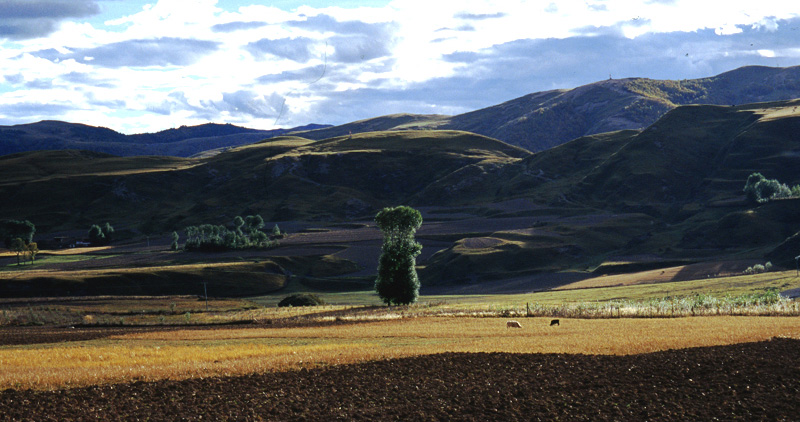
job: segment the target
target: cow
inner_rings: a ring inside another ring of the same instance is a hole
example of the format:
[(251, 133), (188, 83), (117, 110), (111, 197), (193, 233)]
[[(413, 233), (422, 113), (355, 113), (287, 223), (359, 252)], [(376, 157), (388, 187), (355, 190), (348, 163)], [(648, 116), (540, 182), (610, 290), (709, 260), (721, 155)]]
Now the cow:
[(559, 319), (553, 319), (552, 321), (551, 319), (550, 326), (559, 325), (560, 327), (560, 323)]
[(517, 321), (513, 321), (513, 320), (507, 322), (507, 328), (522, 328), (521, 324)]

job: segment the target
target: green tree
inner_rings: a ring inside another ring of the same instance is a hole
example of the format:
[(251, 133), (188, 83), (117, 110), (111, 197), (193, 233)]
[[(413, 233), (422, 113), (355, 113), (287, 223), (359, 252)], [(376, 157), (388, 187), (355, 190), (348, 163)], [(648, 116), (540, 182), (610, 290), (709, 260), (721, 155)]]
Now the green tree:
[(250, 215), (245, 218), (245, 223), (249, 232), (253, 232), (258, 231), (264, 227), (264, 220), (260, 215), (256, 214), (257, 215)]
[(27, 251), (27, 246), (23, 239), (19, 238), (14, 238), (10, 243), (9, 248), (11, 251), (16, 253), (17, 261), (17, 265), (20, 266), (20, 256)]
[(747, 180), (743, 190), (748, 200), (752, 203), (763, 203), (773, 199), (792, 197), (793, 191), (786, 185), (781, 183), (776, 179), (766, 179), (761, 173), (752, 173)]
[(274, 236), (280, 236), (282, 233), (277, 223), (273, 226), (271, 233)]
[(101, 245), (105, 245), (106, 241), (105, 235), (101, 227), (95, 224), (91, 226), (88, 232), (88, 237), (91, 244), (96, 246)]
[(756, 189), (756, 185), (767, 179), (760, 173), (755, 172), (749, 175), (743, 190), (748, 200), (752, 203), (757, 203), (761, 199)]
[(104, 236), (106, 244), (110, 244), (113, 239), (115, 231), (113, 227), (109, 224), (111, 223), (106, 222), (101, 228)]
[(172, 242), (171, 245), (171, 250), (176, 251), (180, 248), (178, 243), (179, 239), (179, 234), (175, 231), (173, 231), (171, 235)]
[(379, 259), (378, 274), (375, 284), (376, 291), (384, 303), (389, 305), (398, 304), (407, 304), (415, 302), (418, 296), (420, 284), (415, 267), (415, 258), (420, 254), (422, 246), (415, 241), (414, 234), (421, 225), (422, 217), (418, 210), (405, 206), (390, 208), (385, 208), (376, 215), (375, 221), (383, 233), (382, 253)]
[(233, 226), (234, 224), (235, 231), (238, 235), (242, 235), (243, 234), (242, 227), (244, 226), (245, 222), (242, 218), (241, 216), (236, 216), (233, 221)]
[(35, 228), (34, 224), (27, 220), (9, 220), (0, 225), (0, 232), (2, 232), (3, 240), (6, 248), (11, 249), (11, 245), (13, 241), (18, 238), (22, 240), (26, 244), (32, 242), (35, 232)]
[(26, 249), (24, 253), (24, 256), (30, 261), (31, 265), (32, 265), (38, 252), (39, 252), (38, 245), (36, 242), (30, 242), (26, 247)]

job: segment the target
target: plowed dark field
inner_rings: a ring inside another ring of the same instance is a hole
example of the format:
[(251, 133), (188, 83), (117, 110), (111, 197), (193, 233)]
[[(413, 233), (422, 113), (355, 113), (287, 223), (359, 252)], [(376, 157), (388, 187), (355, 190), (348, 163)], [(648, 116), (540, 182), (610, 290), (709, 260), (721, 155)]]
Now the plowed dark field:
[(767, 342), (678, 350), (629, 357), (547, 354), (443, 354), (308, 370), (237, 377), (124, 384), (46, 392), (6, 390), (0, 393), (0, 418), (4, 420), (410, 420), (573, 420), (582, 421), (625, 420), (639, 421), (772, 420), (800, 421), (800, 340), (776, 339)]

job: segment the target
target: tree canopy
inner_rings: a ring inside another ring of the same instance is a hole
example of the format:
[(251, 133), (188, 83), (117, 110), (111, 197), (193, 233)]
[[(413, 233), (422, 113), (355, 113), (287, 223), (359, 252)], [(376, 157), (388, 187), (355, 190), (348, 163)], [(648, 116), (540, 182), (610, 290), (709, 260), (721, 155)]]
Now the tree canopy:
[(415, 302), (418, 296), (420, 285), (415, 266), (415, 258), (420, 254), (422, 246), (415, 241), (414, 235), (416, 231), (422, 224), (422, 217), (418, 210), (405, 206), (385, 208), (376, 215), (375, 221), (384, 234), (384, 240), (382, 246), (382, 253), (379, 259), (378, 274), (375, 284), (376, 291), (386, 304), (407, 304)]
[(800, 186), (796, 186), (791, 189), (785, 184), (781, 183), (776, 179), (768, 179), (760, 173), (756, 172), (749, 175), (743, 190), (748, 200), (753, 203), (763, 203), (773, 199), (786, 198), (796, 196), (800, 191)]
[(21, 239), (26, 245), (32, 242), (36, 230), (34, 224), (27, 220), (8, 220), (0, 224), (0, 234), (2, 234), (4, 244), (6, 248), (11, 249), (12, 243), (17, 239)]

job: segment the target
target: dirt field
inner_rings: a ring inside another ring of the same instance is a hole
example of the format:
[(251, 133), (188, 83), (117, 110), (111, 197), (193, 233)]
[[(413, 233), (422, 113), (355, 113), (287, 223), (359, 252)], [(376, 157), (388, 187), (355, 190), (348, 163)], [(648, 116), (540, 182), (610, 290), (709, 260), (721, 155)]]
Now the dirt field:
[(800, 340), (775, 339), (764, 342), (679, 350), (627, 356), (601, 356), (550, 354), (441, 354), (315, 369), (225, 378), (213, 378), (110, 385), (49, 392), (7, 390), (0, 392), (0, 420), (421, 420), (699, 420), (796, 420), (800, 410)]

